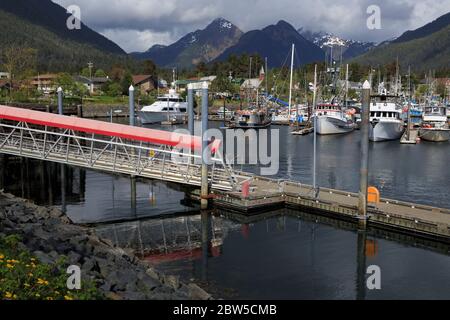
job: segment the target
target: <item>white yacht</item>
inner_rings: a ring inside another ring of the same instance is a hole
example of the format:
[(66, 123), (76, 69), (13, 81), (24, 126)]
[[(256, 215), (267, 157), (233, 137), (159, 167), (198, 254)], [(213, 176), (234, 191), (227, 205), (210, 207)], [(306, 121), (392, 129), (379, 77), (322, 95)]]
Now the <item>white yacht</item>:
[(183, 121), (187, 117), (187, 113), (188, 103), (183, 100), (180, 96), (174, 89), (170, 89), (168, 94), (158, 97), (156, 102), (149, 106), (145, 106), (138, 112), (138, 116), (142, 124), (160, 123), (164, 121)]
[(343, 110), (341, 106), (337, 104), (317, 104), (314, 117), (317, 117), (317, 134), (323, 135), (340, 134), (351, 132), (355, 130), (356, 126), (355, 122), (351, 118), (351, 116), (347, 115)]
[(444, 142), (450, 140), (450, 130), (447, 118), (446, 111), (446, 106), (441, 106), (436, 105), (432, 106), (426, 106), (424, 112), (422, 120), (422, 124), (419, 133), (419, 137), (424, 140), (434, 142)]
[[(402, 109), (396, 102), (396, 96), (388, 96), (387, 91), (383, 89), (380, 95), (376, 96), (370, 105), (370, 116), (369, 137), (370, 140), (375, 142), (382, 141), (395, 140), (400, 139), (405, 129), (404, 126), (404, 121), (401, 119)], [(394, 99), (392, 101), (388, 98)]]

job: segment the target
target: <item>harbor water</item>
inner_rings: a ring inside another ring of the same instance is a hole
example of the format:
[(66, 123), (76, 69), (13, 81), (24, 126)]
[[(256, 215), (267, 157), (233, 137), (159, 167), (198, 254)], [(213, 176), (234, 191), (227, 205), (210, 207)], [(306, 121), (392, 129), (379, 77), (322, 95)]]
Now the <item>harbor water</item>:
[[(200, 213), (197, 206), (185, 200), (185, 188), (177, 185), (143, 179), (137, 179), (136, 200), (131, 199), (131, 182), (129, 177), (112, 175), (94, 171), (25, 159), (9, 159), (3, 174), (5, 191), (34, 200), (38, 204), (60, 206), (74, 222), (92, 225), (100, 235), (107, 237), (121, 246), (134, 248), (142, 258), (166, 272), (179, 275), (185, 281), (194, 281), (218, 298), (255, 299), (402, 299), (414, 298), (435, 299), (450, 299), (450, 248), (446, 245), (422, 240), (418, 238), (373, 229), (361, 234), (354, 225), (287, 209), (250, 217), (216, 211), (209, 214)], [(450, 143), (422, 143), (415, 145), (402, 145), (397, 141), (370, 144), (369, 183), (378, 188), (384, 197), (450, 208), (449, 180)], [(359, 154), (360, 132), (356, 131), (345, 135), (319, 136), (317, 140), (317, 181), (320, 186), (357, 192), (359, 184)], [(272, 178), (293, 180), (312, 184), (313, 136), (293, 136), (287, 126), (271, 126), (280, 130), (280, 161), (278, 174)], [(365, 287), (366, 269), (370, 264), (381, 268), (381, 290), (369, 290)], [(258, 172), (256, 167), (248, 166), (234, 168)], [(220, 127), (220, 123), (211, 123), (211, 126)]]

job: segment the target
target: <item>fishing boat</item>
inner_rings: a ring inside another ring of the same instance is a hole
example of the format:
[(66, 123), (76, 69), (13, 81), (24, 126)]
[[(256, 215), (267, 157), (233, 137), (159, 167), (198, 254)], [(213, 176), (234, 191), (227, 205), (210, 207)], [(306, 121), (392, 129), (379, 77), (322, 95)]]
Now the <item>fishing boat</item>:
[(168, 94), (164, 95), (158, 97), (156, 102), (149, 106), (145, 106), (138, 112), (138, 116), (142, 124), (149, 124), (160, 123), (166, 121), (176, 122), (182, 121), (187, 118), (187, 113), (188, 103), (184, 101), (176, 91), (175, 89), (170, 89)]
[(388, 95), (387, 90), (383, 88), (380, 91), (379, 95), (373, 97), (372, 103), (370, 105), (370, 118), (369, 135), (369, 139), (374, 142), (394, 140), (400, 139), (405, 129), (404, 124), (404, 120), (402, 120), (402, 108), (397, 102), (397, 95)]
[(450, 130), (447, 118), (446, 111), (446, 106), (434, 105), (432, 106), (426, 106), (424, 111), (421, 128), (419, 130), (419, 137), (423, 140), (434, 142), (444, 142), (450, 140)]
[(265, 128), (271, 125), (272, 120), (271, 117), (267, 111), (268, 110), (260, 109), (258, 110), (240, 110), (235, 113), (235, 118), (234, 123), (232, 123), (230, 127), (233, 128), (252, 129)]
[(351, 116), (347, 114), (339, 104), (330, 103), (328, 104), (325, 103), (316, 105), (315, 113), (313, 117), (318, 117), (315, 121), (317, 128), (316, 130), (317, 134), (321, 135), (342, 134), (351, 132), (355, 130), (356, 125)]

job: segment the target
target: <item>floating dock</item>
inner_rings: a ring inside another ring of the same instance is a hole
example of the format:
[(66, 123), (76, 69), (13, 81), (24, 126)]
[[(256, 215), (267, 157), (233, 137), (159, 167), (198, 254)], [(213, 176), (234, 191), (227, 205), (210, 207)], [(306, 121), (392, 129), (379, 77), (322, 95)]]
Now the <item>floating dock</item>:
[[(212, 204), (216, 208), (244, 214), (249, 216), (272, 210), (283, 208), (297, 209), (304, 212), (317, 214), (321, 216), (330, 216), (342, 220), (357, 223), (361, 220), (358, 209), (358, 194), (335, 189), (323, 188), (315, 191), (312, 186), (290, 181), (274, 180), (248, 175), (251, 182), (248, 195), (245, 195), (241, 192), (217, 191), (213, 190)], [(381, 198), (379, 203), (370, 203), (368, 208), (367, 225), (443, 242), (450, 243), (450, 209), (440, 208), (385, 198)], [(192, 199), (199, 198), (194, 192)], [(246, 174), (241, 172), (241, 176)]]
[(313, 127), (309, 127), (309, 128), (302, 129), (293, 131), (291, 134), (294, 135), (307, 135), (314, 132), (314, 128)]
[(406, 130), (400, 140), (401, 145), (402, 144), (417, 144), (418, 141), (420, 141), (419, 134), (419, 130), (417, 129), (410, 129), (409, 135), (409, 139), (408, 137), (408, 133)]

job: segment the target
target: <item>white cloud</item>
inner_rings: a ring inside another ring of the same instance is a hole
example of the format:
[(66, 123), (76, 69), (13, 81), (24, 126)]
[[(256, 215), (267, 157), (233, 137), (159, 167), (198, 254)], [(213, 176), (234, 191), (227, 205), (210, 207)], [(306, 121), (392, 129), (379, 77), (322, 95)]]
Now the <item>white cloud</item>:
[[(80, 6), (83, 20), (87, 25), (109, 37), (128, 51), (144, 50), (157, 43), (166, 44), (176, 40), (187, 33), (204, 27), (216, 17), (223, 17), (231, 21), (244, 31), (262, 28), (283, 19), (293, 24), (295, 28), (304, 27), (311, 30), (332, 32), (343, 37), (367, 41), (381, 41), (399, 35), (409, 29), (415, 29), (450, 11), (450, 1), (446, 0), (301, 0), (279, 0), (275, 1), (265, 0), (163, 0), (52, 0), (64, 6), (75, 4)], [(371, 31), (366, 28), (367, 7), (373, 4), (380, 6), (382, 18), (382, 29)]]
[(145, 51), (149, 49), (151, 45), (156, 44), (160, 44), (167, 45), (173, 43), (174, 40), (169, 32), (153, 32), (148, 30), (142, 31), (130, 29), (106, 29), (100, 32), (108, 38), (121, 45), (121, 46), (125, 51), (130, 52), (136, 51), (141, 52)]

